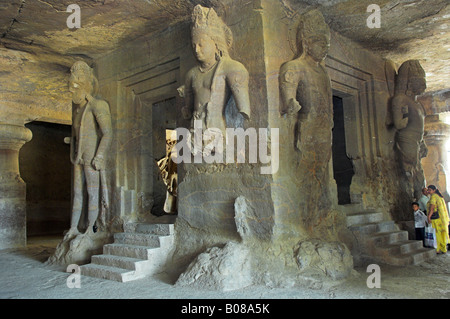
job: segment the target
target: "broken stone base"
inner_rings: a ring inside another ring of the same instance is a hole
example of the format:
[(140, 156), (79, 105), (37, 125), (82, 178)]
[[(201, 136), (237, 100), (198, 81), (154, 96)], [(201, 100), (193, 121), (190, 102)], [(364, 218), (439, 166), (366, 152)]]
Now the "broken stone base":
[(90, 262), (91, 256), (102, 253), (104, 245), (112, 241), (110, 234), (105, 232), (98, 232), (93, 234), (85, 234), (71, 235), (67, 234), (64, 238), (58, 245), (54, 254), (47, 260), (46, 264), (65, 265), (73, 264), (82, 265)]
[(233, 242), (229, 242), (222, 248), (216, 247), (208, 248), (205, 252), (200, 254), (188, 267), (186, 271), (177, 280), (176, 285), (193, 287), (201, 289), (208, 289), (226, 291), (240, 289), (252, 285), (251, 265), (249, 252), (245, 246)]
[(175, 285), (192, 287), (203, 289), (227, 291), (239, 289), (255, 284), (259, 284), (274, 288), (283, 288), (299, 286), (314, 289), (319, 289), (336, 285), (354, 274), (353, 263), (353, 258), (345, 244), (338, 242), (325, 242), (313, 239), (309, 239), (300, 242), (295, 248), (294, 255), (275, 250), (269, 246), (229, 242), (223, 248), (215, 247), (209, 248), (203, 253), (199, 254), (181, 275)]
[(324, 242), (314, 239), (308, 239), (310, 240), (301, 241), (296, 248), (295, 253), (295, 258), (301, 274), (305, 275), (322, 276), (326, 276), (333, 280), (339, 280), (344, 279), (352, 273), (353, 267), (353, 258), (348, 248), (343, 243), (337, 242)]

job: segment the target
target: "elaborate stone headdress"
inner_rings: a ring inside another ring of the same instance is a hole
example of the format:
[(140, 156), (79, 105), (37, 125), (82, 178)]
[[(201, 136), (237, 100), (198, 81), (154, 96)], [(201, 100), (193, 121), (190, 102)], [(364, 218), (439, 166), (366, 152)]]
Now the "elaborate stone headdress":
[(70, 81), (75, 81), (78, 83), (82, 83), (82, 84), (91, 86), (91, 94), (96, 94), (98, 90), (98, 81), (94, 74), (93, 70), (88, 64), (83, 61), (76, 61), (72, 66), (70, 70), (71, 72)]
[(193, 36), (197, 32), (204, 32), (214, 41), (219, 52), (220, 56), (228, 56), (228, 49), (232, 46), (233, 38), (231, 30), (226, 25), (218, 16), (213, 8), (207, 8), (197, 4), (194, 8), (192, 15), (192, 26), (191, 31)]
[(414, 76), (421, 77), (425, 78), (425, 72), (418, 60), (408, 60), (403, 63), (398, 70), (398, 73), (396, 77), (395, 90), (395, 94), (402, 93), (406, 93), (408, 86), (408, 82), (410, 77)]
[(300, 54), (303, 51), (302, 40), (312, 37), (325, 37), (328, 43), (330, 40), (330, 30), (321, 12), (316, 9), (314, 9), (307, 12), (301, 16), (297, 31), (297, 43)]

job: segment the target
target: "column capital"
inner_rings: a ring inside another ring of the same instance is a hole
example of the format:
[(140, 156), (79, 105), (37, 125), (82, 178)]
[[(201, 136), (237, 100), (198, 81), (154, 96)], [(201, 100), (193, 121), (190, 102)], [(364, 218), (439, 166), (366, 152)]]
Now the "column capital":
[(432, 115), (434, 116), (427, 116), (425, 121), (424, 130), (424, 138), (427, 145), (438, 144), (445, 142), (450, 138), (450, 125), (445, 123), (438, 118), (440, 117)]
[(0, 123), (0, 149), (5, 149), (19, 151), (24, 144), (32, 139), (32, 132), (27, 128), (23, 125)]

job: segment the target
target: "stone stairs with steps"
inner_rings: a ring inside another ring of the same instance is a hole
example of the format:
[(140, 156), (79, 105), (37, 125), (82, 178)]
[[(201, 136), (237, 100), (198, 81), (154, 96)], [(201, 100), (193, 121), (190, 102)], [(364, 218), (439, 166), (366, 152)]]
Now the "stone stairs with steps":
[(400, 230), (394, 221), (384, 219), (383, 213), (367, 211), (365, 212), (356, 212), (347, 214), (347, 225), (354, 236), (356, 253), (366, 259), (391, 265), (398, 266), (415, 265), (436, 256), (435, 249), (427, 248), (423, 247), (422, 241), (416, 240), (408, 240), (408, 231)]
[(137, 280), (163, 271), (166, 263), (171, 254), (174, 241), (174, 223), (161, 224), (127, 223), (124, 227), (124, 232), (114, 234), (114, 243), (103, 246), (103, 255), (92, 255), (91, 263), (81, 266), (81, 274), (87, 276), (123, 282)]

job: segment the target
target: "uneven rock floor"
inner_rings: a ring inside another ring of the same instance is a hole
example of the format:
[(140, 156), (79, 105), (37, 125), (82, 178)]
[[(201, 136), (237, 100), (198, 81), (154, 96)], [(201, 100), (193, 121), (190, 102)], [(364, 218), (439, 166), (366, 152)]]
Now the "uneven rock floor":
[(132, 282), (122, 283), (94, 278), (81, 276), (81, 288), (68, 288), (67, 281), (69, 274), (64, 267), (56, 266), (48, 266), (44, 263), (54, 250), (61, 238), (45, 238), (30, 238), (27, 248), (16, 250), (0, 250), (0, 299), (163, 299), (414, 299), (418, 298), (423, 299), (437, 298), (450, 299), (450, 253), (436, 256), (432, 261), (425, 262), (417, 266), (399, 267), (380, 265), (381, 273), (381, 288), (367, 288), (367, 278), (371, 273), (366, 272), (366, 268), (357, 268), (355, 275), (345, 281), (327, 288), (315, 289), (303, 287), (281, 288), (272, 288), (264, 286), (252, 286), (240, 290), (228, 292), (210, 291), (201, 291), (186, 287), (175, 287), (172, 280), (163, 274), (155, 277)]

